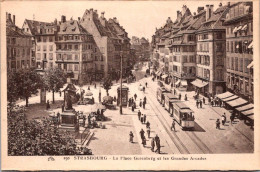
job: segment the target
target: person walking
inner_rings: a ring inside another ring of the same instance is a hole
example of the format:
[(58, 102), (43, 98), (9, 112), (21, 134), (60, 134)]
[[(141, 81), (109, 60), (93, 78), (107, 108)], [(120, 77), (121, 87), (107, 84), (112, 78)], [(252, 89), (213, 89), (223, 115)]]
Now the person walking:
[(129, 140), (129, 142), (133, 143), (133, 140), (134, 136), (131, 130), (129, 136), (130, 137)]
[(141, 114), (140, 109), (138, 112), (138, 118), (140, 122)]
[(140, 134), (142, 140), (144, 137), (144, 133), (145, 133), (143, 129), (141, 129)]
[(181, 92), (179, 95), (179, 100), (181, 100)]
[(131, 107), (131, 98), (129, 98), (128, 103), (128, 107)]
[(48, 99), (47, 101), (46, 108), (47, 110), (50, 109), (50, 104)]
[(232, 113), (230, 117), (230, 119), (231, 123), (230, 121), (231, 125), (233, 125), (234, 117), (235, 119), (233, 112)]
[(143, 93), (145, 93), (145, 87), (143, 87)]
[(222, 116), (222, 125), (224, 125), (226, 121), (226, 116), (225, 112)]
[(146, 121), (146, 114), (144, 114), (143, 118), (143, 122), (145, 125)]
[(145, 106), (146, 102), (144, 100), (143, 102), (143, 109), (145, 109)]
[(185, 94), (185, 101), (187, 101), (187, 94)]
[(216, 124), (216, 129), (220, 129), (220, 123), (219, 119), (217, 119)]
[(141, 116), (141, 123), (143, 123), (144, 117), (143, 113)]
[(132, 112), (134, 112), (134, 108), (135, 109), (133, 104), (132, 107)]
[(200, 100), (199, 104), (200, 102), (200, 108), (202, 108), (202, 100)]
[(199, 108), (199, 100), (197, 98), (196, 103), (196, 107)]
[(146, 95), (144, 98), (144, 101), (146, 104), (147, 100)]
[(135, 101), (137, 97), (137, 96), (135, 93), (134, 95)]
[(147, 146), (146, 145), (146, 140), (145, 136), (143, 136), (142, 141), (143, 147)]
[(159, 136), (156, 142), (156, 147), (158, 148), (154, 151), (159, 153), (157, 154), (160, 154), (160, 147), (161, 149), (160, 143), (160, 139)]
[(151, 151), (154, 152), (155, 143), (155, 139), (153, 137), (151, 140)]
[(205, 104), (205, 98), (203, 96), (203, 104)]
[(142, 101), (141, 98), (139, 104), (140, 108), (141, 108), (143, 104), (142, 105)]
[(176, 131), (175, 128), (175, 120), (173, 120), (171, 128), (171, 132), (174, 128), (174, 131)]
[(145, 84), (147, 89), (147, 87), (148, 83), (146, 82)]
[(146, 123), (146, 128), (150, 127), (150, 122), (148, 120)]
[(150, 137), (150, 127), (147, 127), (147, 135), (149, 139)]

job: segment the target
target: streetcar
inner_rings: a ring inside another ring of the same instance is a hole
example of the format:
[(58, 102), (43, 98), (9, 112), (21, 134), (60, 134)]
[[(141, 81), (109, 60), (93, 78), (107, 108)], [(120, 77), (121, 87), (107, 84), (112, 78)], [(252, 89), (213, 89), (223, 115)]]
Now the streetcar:
[(165, 102), (164, 106), (167, 111), (170, 112), (170, 108), (172, 105), (172, 103), (179, 101), (178, 97), (174, 95), (171, 93), (165, 93)]
[(173, 117), (176, 122), (183, 128), (181, 129), (193, 129), (194, 127), (195, 121), (194, 123), (195, 118), (194, 115), (194, 111), (191, 110), (185, 103), (181, 102), (176, 102), (178, 103), (173, 103)]
[(159, 103), (164, 104), (164, 94), (162, 94), (168, 91), (163, 87), (159, 87), (157, 90), (157, 99)]

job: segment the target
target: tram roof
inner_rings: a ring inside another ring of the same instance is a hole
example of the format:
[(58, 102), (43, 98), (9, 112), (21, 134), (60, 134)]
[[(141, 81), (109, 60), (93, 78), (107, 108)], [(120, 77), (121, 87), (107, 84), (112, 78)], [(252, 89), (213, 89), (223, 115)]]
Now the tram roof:
[(190, 109), (185, 103), (181, 102), (176, 102), (178, 103), (173, 103), (181, 109)]

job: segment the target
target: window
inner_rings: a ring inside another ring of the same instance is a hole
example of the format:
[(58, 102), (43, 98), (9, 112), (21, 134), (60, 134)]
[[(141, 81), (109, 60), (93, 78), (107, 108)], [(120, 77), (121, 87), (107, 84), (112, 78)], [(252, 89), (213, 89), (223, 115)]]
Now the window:
[(43, 42), (47, 42), (47, 37), (43, 37)]
[(53, 53), (49, 53), (49, 60), (53, 60)]
[(231, 58), (227, 57), (227, 69), (230, 69), (230, 59)]
[(77, 36), (75, 36), (75, 40), (78, 40), (80, 38)]
[(101, 70), (104, 71), (104, 65), (101, 65)]
[(73, 64), (68, 64), (68, 71), (72, 71), (73, 69)]
[(74, 57), (77, 62), (79, 60), (78, 55), (79, 54), (75, 54), (75, 57)]
[(71, 50), (72, 50), (72, 45), (68, 45), (68, 49)]
[(235, 70), (238, 71), (238, 57), (235, 57)]
[(49, 62), (49, 67), (52, 68), (53, 68), (53, 62)]
[(63, 38), (64, 37), (60, 36), (58, 38), (59, 41), (63, 40)]
[(100, 61), (104, 61), (102, 54), (100, 57)]
[(226, 51), (229, 52), (229, 41), (227, 41), (226, 44)]
[(63, 60), (67, 60), (67, 54), (63, 54), (62, 58), (63, 56)]
[(203, 34), (203, 39), (208, 39), (208, 34)]
[(57, 56), (57, 60), (62, 60), (61, 55), (62, 54), (58, 54)]
[(36, 54), (36, 59), (39, 60), (41, 60), (41, 54), (39, 53)]
[(183, 58), (183, 63), (187, 63), (187, 56), (182, 56)]
[(72, 54), (68, 54), (67, 56), (67, 60), (72, 60)]
[(49, 42), (53, 42), (53, 37), (51, 35), (49, 38)]
[(222, 52), (223, 51), (222, 44), (223, 43), (216, 43), (216, 51), (218, 52)]
[(74, 71), (79, 71), (79, 66), (80, 65), (76, 64), (74, 66)]
[(231, 57), (231, 70), (234, 70), (234, 57)]
[(194, 41), (195, 40), (195, 36), (193, 35), (188, 35), (188, 41)]
[(234, 51), (233, 41), (231, 41), (231, 53), (235, 52)]
[(78, 50), (78, 45), (74, 45), (74, 49), (77, 50)]
[(241, 57), (239, 60), (239, 71), (242, 72), (243, 72), (243, 59)]
[(40, 51), (41, 50), (41, 46), (39, 45), (37, 45), (37, 51)]
[(216, 37), (217, 35), (217, 39), (222, 39), (222, 33), (217, 33)]
[(49, 51), (53, 51), (53, 45), (49, 45)]
[(47, 50), (47, 46), (45, 45), (43, 45), (43, 51), (46, 51)]

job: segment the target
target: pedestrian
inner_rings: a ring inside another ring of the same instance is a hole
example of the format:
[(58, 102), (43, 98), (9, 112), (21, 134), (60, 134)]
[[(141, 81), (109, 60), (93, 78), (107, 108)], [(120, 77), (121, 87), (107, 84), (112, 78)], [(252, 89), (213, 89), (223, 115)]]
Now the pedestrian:
[(226, 121), (226, 116), (225, 112), (222, 116), (222, 125), (224, 125)]
[(181, 100), (181, 92), (179, 95), (179, 100)]
[(142, 106), (142, 101), (141, 98), (139, 103), (140, 109)]
[(94, 105), (95, 102), (94, 97), (92, 97), (92, 101)]
[(46, 108), (47, 110), (50, 109), (50, 104), (48, 99), (47, 101)]
[(148, 120), (146, 123), (146, 128), (150, 127), (150, 122)]
[(196, 103), (196, 107), (199, 108), (199, 100), (197, 98)]
[(142, 114), (141, 117), (141, 123), (143, 123), (144, 118), (144, 114)]
[(94, 87), (96, 90), (96, 84), (95, 82)]
[(154, 151), (159, 153), (157, 154), (160, 154), (160, 149), (161, 145), (160, 147), (160, 141), (159, 136), (156, 142), (156, 147), (158, 148)]
[(129, 142), (133, 143), (133, 138), (134, 136), (131, 130), (129, 136), (130, 137), (129, 140)]
[(143, 129), (141, 129), (140, 134), (142, 140), (144, 137), (144, 133), (145, 133)]
[(208, 103), (211, 103), (211, 97), (209, 95), (208, 99)]
[(146, 82), (145, 84), (147, 89), (147, 87), (148, 83)]
[(64, 104), (62, 104), (62, 112), (64, 112)]
[(136, 109), (136, 102), (134, 102), (134, 109)]
[(203, 96), (203, 104), (205, 104), (205, 98)]
[(143, 136), (142, 141), (143, 147), (147, 146), (146, 145), (146, 140), (145, 136)]
[(147, 127), (147, 133), (149, 139), (150, 137), (150, 127)]
[(200, 102), (200, 108), (202, 108), (202, 100), (200, 100), (199, 104)]
[(145, 109), (145, 104), (146, 104), (144, 100), (143, 105), (143, 109)]
[(173, 120), (171, 128), (171, 132), (174, 128), (174, 131), (176, 131), (175, 128), (175, 120)]
[(147, 100), (146, 96), (145, 95), (144, 100), (145, 104)]
[(211, 105), (213, 108), (214, 104), (214, 100), (211, 100)]
[(234, 118), (233, 111), (230, 117), (231, 125), (233, 125)]
[(187, 101), (187, 94), (185, 94), (185, 101)]
[(157, 134), (156, 134), (155, 138), (155, 142), (157, 142), (159, 138)]
[(90, 90), (90, 86), (88, 86), (88, 90)]
[(140, 122), (141, 114), (140, 109), (138, 112), (138, 118)]
[(116, 96), (114, 96), (113, 101), (116, 102)]
[(60, 91), (59, 90), (60, 98), (62, 96), (62, 92)]
[(135, 93), (134, 95), (135, 101), (137, 97), (137, 96)]
[(220, 123), (219, 119), (217, 119), (216, 124), (216, 129), (220, 129)]
[(155, 139), (153, 138), (152, 137), (151, 144), (151, 151), (154, 152), (155, 143)]
[(145, 94), (145, 87), (143, 85), (143, 91)]
[(128, 101), (128, 107), (131, 107), (131, 97)]
[(145, 125), (146, 121), (146, 114), (144, 114), (143, 118), (143, 122)]
[(222, 102), (223, 104), (222, 100), (219, 99), (219, 106), (222, 107)]
[(133, 104), (132, 107), (132, 112), (134, 112), (134, 108), (135, 109)]

